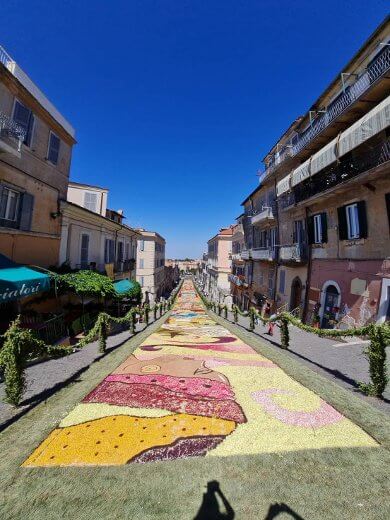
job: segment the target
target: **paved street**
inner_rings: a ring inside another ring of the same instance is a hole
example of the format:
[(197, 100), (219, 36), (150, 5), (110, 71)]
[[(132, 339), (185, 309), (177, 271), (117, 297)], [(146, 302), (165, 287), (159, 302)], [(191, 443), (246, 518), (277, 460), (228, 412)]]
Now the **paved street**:
[(257, 353), (253, 349), (227, 330), (210, 319), (195, 291), (192, 281), (186, 279), (180, 291), (173, 313), (157, 332), (150, 335), (139, 347), (76, 406), (22, 464), (26, 467), (47, 466), (119, 465), (135, 462), (141, 463), (199, 456), (217, 457), (294, 451), (308, 449), (329, 448), (376, 447), (376, 441), (361, 429), (312, 392), (291, 378), (271, 361)]

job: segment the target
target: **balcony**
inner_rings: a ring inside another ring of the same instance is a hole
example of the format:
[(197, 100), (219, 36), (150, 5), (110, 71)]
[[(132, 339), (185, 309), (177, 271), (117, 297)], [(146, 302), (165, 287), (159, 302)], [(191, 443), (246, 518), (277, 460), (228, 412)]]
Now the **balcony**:
[(234, 261), (241, 261), (242, 259), (241, 252), (239, 253), (233, 253), (231, 256), (231, 260)]
[(390, 47), (386, 46), (384, 49), (357, 80), (354, 84), (347, 88), (342, 95), (337, 97), (333, 102), (329, 104), (325, 112), (320, 114), (313, 120), (311, 125), (303, 132), (299, 135), (297, 140), (292, 149), (293, 157), (301, 151), (337, 118), (344, 112), (368, 90), (380, 78), (386, 75), (390, 68)]
[[(327, 129), (327, 134), (331, 134), (335, 137), (339, 132), (339, 126), (335, 126), (334, 131), (332, 131), (332, 124), (342, 116), (345, 118), (345, 114), (352, 105), (359, 102), (363, 96), (367, 96), (369, 90), (374, 90), (374, 84), (377, 84), (380, 79), (386, 77), (390, 69), (390, 46), (386, 45), (355, 83), (345, 88), (344, 92), (330, 103), (325, 110), (320, 113), (312, 120), (309, 127), (295, 137), (291, 144), (284, 147), (278, 152), (274, 156), (267, 167), (265, 173), (267, 175), (272, 173), (283, 162), (288, 158), (297, 156), (301, 152), (310, 144), (313, 153), (315, 147), (313, 141)], [(375, 88), (374, 99), (370, 96), (370, 101), (380, 101), (385, 94), (386, 84), (384, 84), (382, 91), (378, 93), (379, 86)], [(361, 112), (357, 111), (351, 114), (350, 122), (354, 122)], [(332, 136), (327, 135), (328, 138)]]
[(254, 261), (255, 260), (274, 261), (276, 257), (275, 253), (275, 249), (270, 247), (264, 247), (260, 248), (255, 248), (251, 250), (251, 257)]
[(286, 263), (299, 264), (306, 263), (307, 259), (307, 248), (306, 244), (302, 244), (296, 243), (296, 244), (281, 246), (279, 253), (279, 260)]
[(263, 209), (263, 210), (256, 214), (251, 217), (251, 224), (254, 225), (261, 225), (267, 222), (271, 222), (275, 220), (272, 207), (267, 207)]
[(326, 192), (358, 176), (390, 161), (390, 140), (388, 139), (374, 145), (368, 141), (366, 145), (362, 145), (356, 149), (357, 154), (354, 156), (349, 155), (341, 159), (339, 163), (335, 163), (321, 172), (298, 184), (294, 187), (292, 191), (281, 196), (279, 200), (280, 209), (285, 209), (318, 195)]
[(241, 252), (241, 258), (244, 260), (249, 260), (250, 258), (250, 251), (247, 249), (243, 249)]
[(0, 113), (0, 153), (8, 153), (20, 158), (21, 147), (26, 135), (25, 130), (10, 118), (1, 112)]

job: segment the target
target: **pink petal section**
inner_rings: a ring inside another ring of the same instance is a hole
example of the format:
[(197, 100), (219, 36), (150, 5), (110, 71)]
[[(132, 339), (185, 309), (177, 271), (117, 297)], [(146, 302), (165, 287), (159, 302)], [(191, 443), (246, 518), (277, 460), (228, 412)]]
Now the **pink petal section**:
[(324, 401), (320, 399), (320, 407), (312, 412), (294, 411), (283, 408), (273, 401), (272, 395), (279, 394), (289, 394), (294, 395), (293, 393), (282, 389), (275, 388), (271, 388), (252, 393), (251, 395), (255, 401), (261, 405), (267, 413), (286, 424), (308, 428), (318, 428), (338, 422), (344, 417), (332, 407)]
[(196, 396), (220, 399), (234, 399), (234, 394), (230, 386), (224, 383), (204, 378), (174, 377), (175, 376), (159, 375), (113, 374), (108, 376), (105, 380), (111, 382), (115, 381), (130, 384), (147, 384), (161, 386), (170, 390)]

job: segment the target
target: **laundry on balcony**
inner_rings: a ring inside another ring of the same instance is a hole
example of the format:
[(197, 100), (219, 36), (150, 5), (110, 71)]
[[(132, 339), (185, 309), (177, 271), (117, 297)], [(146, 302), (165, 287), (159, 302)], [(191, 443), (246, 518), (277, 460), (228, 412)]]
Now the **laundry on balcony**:
[(9, 259), (0, 253), (0, 303), (5, 303), (50, 290), (50, 275), (36, 270), (27, 266), (18, 264)]

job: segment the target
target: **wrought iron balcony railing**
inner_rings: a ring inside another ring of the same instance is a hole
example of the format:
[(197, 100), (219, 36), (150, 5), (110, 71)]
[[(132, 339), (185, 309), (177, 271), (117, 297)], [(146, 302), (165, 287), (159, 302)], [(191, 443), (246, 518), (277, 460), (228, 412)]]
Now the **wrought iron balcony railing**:
[(360, 76), (354, 84), (347, 88), (343, 94), (330, 103), (325, 112), (317, 116), (309, 127), (302, 133), (298, 137), (297, 142), (293, 145), (292, 154), (297, 155), (311, 141), (327, 127), (364, 93), (368, 90), (370, 86), (389, 71), (390, 67), (390, 47), (386, 46), (384, 49), (368, 67), (362, 76)]
[(281, 208), (285, 209), (293, 205), (306, 200), (318, 194), (326, 191), (380, 165), (390, 161), (390, 139), (375, 145), (362, 145), (356, 149), (357, 153), (356, 157), (349, 155), (341, 158), (339, 163), (335, 163), (321, 172), (298, 184), (294, 187), (292, 192), (285, 194), (280, 197), (279, 203)]
[(26, 132), (23, 128), (10, 118), (1, 112), (0, 113), (0, 151), (6, 152), (10, 152), (15, 151), (19, 153), (21, 149), (21, 146), (26, 136)]
[(278, 152), (271, 161), (265, 171), (266, 176), (271, 173), (288, 157), (297, 155), (301, 151), (327, 127), (356, 101), (380, 78), (386, 75), (390, 69), (390, 47), (386, 45), (355, 83), (347, 87), (343, 93), (334, 100), (327, 106), (325, 111), (321, 111), (312, 121), (309, 127), (304, 131), (296, 136), (293, 141)]
[(307, 245), (302, 243), (295, 243), (295, 244), (280, 246), (279, 253), (279, 260), (282, 261), (292, 263), (305, 263), (307, 260)]

